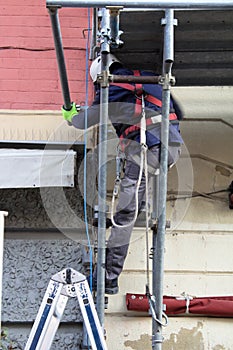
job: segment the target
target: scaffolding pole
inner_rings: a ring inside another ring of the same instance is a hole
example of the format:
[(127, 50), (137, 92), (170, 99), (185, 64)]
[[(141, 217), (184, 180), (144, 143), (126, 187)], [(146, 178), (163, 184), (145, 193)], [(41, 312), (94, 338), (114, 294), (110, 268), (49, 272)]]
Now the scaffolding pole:
[(161, 350), (163, 339), (162, 335), (163, 317), (163, 292), (164, 258), (166, 223), (166, 208), (167, 186), (168, 154), (169, 126), (170, 96), (170, 90), (172, 78), (171, 74), (171, 70), (174, 59), (174, 26), (176, 22), (174, 19), (174, 10), (169, 9), (165, 11), (165, 17), (162, 21), (162, 25), (164, 25), (164, 41), (163, 64), (163, 77), (162, 110), (161, 137), (160, 169), (159, 176), (159, 188), (158, 221), (156, 239), (155, 251), (153, 255), (155, 261), (152, 266), (156, 269), (153, 272), (153, 288), (154, 286), (153, 295), (155, 296), (156, 316), (156, 320), (153, 318), (152, 325), (152, 350)]
[(98, 282), (97, 287), (97, 304), (96, 302), (97, 312), (101, 325), (104, 326), (104, 305), (105, 283), (105, 266), (106, 244), (106, 204), (107, 170), (107, 141), (108, 119), (108, 98), (109, 94), (108, 89), (108, 55), (110, 51), (108, 33), (109, 35), (109, 21), (108, 12), (106, 9), (102, 9), (101, 34), (101, 71), (103, 79), (101, 83), (100, 98), (100, 113), (99, 136), (99, 164), (98, 187), (98, 207), (99, 211), (98, 222), (98, 240), (97, 271), (97, 278)]
[(205, 0), (201, 1), (197, 0), (162, 0), (158, 1), (154, 0), (143, 0), (139, 1), (129, 0), (125, 1), (119, 0), (61, 0), (47, 0), (47, 6), (70, 7), (81, 7), (85, 8), (92, 7), (120, 6), (127, 8), (133, 8), (156, 9), (182, 9), (180, 10), (187, 9), (187, 10), (194, 9), (203, 9), (220, 10), (233, 9), (233, 0)]

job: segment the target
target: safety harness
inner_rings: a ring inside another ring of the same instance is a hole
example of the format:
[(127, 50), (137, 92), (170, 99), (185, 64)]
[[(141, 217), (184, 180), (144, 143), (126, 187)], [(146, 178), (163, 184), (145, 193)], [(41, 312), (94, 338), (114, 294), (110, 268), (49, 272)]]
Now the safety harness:
[[(110, 85), (117, 86), (132, 92), (136, 96), (136, 100), (134, 113), (134, 117), (138, 119), (142, 114), (142, 95), (144, 98), (144, 100), (162, 109), (162, 101), (154, 96), (149, 94), (145, 94), (145, 92), (143, 89), (143, 84), (139, 83), (135, 83), (134, 85), (127, 83), (111, 83)], [(123, 130), (121, 130), (120, 140), (126, 139), (132, 137), (134, 133), (140, 131), (141, 122), (139, 118), (139, 121), (135, 124), (128, 126)], [(147, 128), (154, 125), (154, 124), (161, 123), (162, 119), (161, 112), (156, 115), (156, 111), (154, 111), (152, 118), (150, 113), (146, 115), (146, 126)], [(169, 115), (169, 121), (175, 121), (178, 119), (176, 113), (172, 112)], [(139, 76), (141, 75), (139, 70), (133, 70), (134, 76)]]
[[(137, 218), (138, 212), (138, 199), (139, 187), (141, 183), (142, 176), (144, 171), (146, 179), (146, 187), (147, 187), (147, 158), (146, 129), (150, 126), (162, 122), (162, 116), (160, 111), (154, 111), (150, 113), (146, 114), (145, 104), (145, 100), (155, 105), (161, 109), (162, 105), (162, 101), (154, 96), (145, 93), (143, 89), (143, 85), (136, 83), (133, 85), (126, 83), (111, 83), (111, 85), (114, 85), (130, 91), (136, 96), (136, 100), (134, 114), (134, 118), (138, 121), (133, 125), (127, 126), (119, 132), (121, 132), (120, 137), (120, 144), (119, 142), (121, 152), (124, 152), (125, 148), (128, 144), (129, 140), (125, 144), (125, 139), (130, 139), (135, 132), (137, 135), (140, 130), (140, 143), (141, 147), (140, 168), (138, 179), (135, 190), (135, 201), (136, 205), (135, 214), (133, 220), (127, 224), (123, 225), (119, 225), (115, 222), (114, 217), (115, 198), (118, 196), (120, 184), (120, 173), (118, 172), (115, 182), (112, 199), (111, 215), (111, 219), (113, 226), (121, 228), (125, 228), (134, 224)], [(169, 121), (175, 121), (178, 119), (176, 113), (169, 113)], [(133, 71), (135, 76), (140, 76), (140, 71), (138, 70)], [(146, 192), (147, 194), (148, 188), (146, 188)]]

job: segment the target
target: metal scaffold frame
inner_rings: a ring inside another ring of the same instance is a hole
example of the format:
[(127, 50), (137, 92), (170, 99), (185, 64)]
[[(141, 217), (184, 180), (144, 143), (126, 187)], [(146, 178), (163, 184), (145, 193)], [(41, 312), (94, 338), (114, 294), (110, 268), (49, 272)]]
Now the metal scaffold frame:
[(118, 6), (122, 6), (126, 8), (142, 8), (149, 9), (147, 8), (160, 9), (208, 9), (212, 10), (221, 9), (233, 9), (233, 0), (201, 0), (203, 1), (195, 0), (162, 0), (158, 1), (154, 0), (139, 1), (129, 0), (125, 1), (119, 0), (83, 0), (47, 0), (46, 4), (49, 8), (50, 6), (67, 7), (80, 7), (86, 8), (95, 7)]
[[(166, 222), (167, 173), (169, 122), (170, 88), (174, 81), (172, 74), (172, 67), (174, 60), (174, 26), (176, 22), (174, 18), (174, 10), (233, 10), (233, 0), (205, 0), (201, 1), (195, 0), (182, 0), (142, 1), (92, 0), (47, 0), (46, 4), (50, 14), (52, 24), (58, 64), (65, 107), (71, 106), (60, 30), (57, 14), (57, 10), (62, 7), (102, 8), (101, 39), (102, 72), (100, 76), (101, 94), (99, 148), (99, 158), (98, 207), (99, 211), (98, 228), (98, 254), (97, 267), (98, 265), (97, 311), (102, 327), (104, 323), (104, 295), (105, 273), (104, 269), (105, 259), (106, 227), (106, 216), (105, 218), (106, 204), (107, 150), (108, 92), (109, 82), (129, 82), (154, 83), (161, 82), (163, 87), (162, 110), (161, 139), (161, 152), (160, 175), (155, 179), (154, 184), (158, 197), (153, 203), (154, 208), (152, 218), (157, 220), (153, 228), (153, 288), (152, 293), (155, 298), (155, 316), (152, 320), (152, 350), (161, 350), (163, 339), (162, 335), (163, 319), (163, 287), (164, 253)], [(116, 27), (116, 23), (109, 21), (108, 15), (105, 8), (111, 6), (128, 8), (157, 9), (162, 9), (165, 13), (165, 18), (161, 20), (164, 27), (164, 37), (163, 70), (162, 75), (158, 77), (147, 77), (147, 82), (144, 77), (110, 76), (108, 71), (107, 62), (107, 57), (110, 52), (109, 35), (111, 25), (113, 26), (112, 30), (117, 38)]]

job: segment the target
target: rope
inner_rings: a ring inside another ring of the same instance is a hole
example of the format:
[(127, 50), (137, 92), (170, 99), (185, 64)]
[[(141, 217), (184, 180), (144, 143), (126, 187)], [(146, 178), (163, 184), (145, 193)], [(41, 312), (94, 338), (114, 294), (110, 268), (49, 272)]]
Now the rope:
[[(143, 172), (143, 170), (144, 166), (147, 170), (147, 155), (146, 134), (146, 123), (145, 106), (144, 97), (142, 94), (142, 116), (141, 120), (140, 137), (141, 150), (140, 155), (140, 170), (138, 180), (136, 184), (135, 193), (135, 211), (133, 219), (127, 224), (123, 225), (119, 225), (115, 222), (114, 215), (115, 199), (118, 194), (119, 187), (121, 182), (119, 178), (116, 179), (114, 188), (113, 192), (111, 210), (111, 220), (113, 225), (118, 228), (126, 228), (130, 226), (135, 224), (138, 214), (138, 202), (139, 188), (141, 183)], [(146, 177), (146, 183), (147, 181), (147, 175), (145, 175)], [(148, 206), (148, 203), (145, 205)]]
[(112, 199), (111, 212), (111, 219), (112, 223), (115, 227), (122, 228), (126, 228), (134, 224), (136, 221), (138, 214), (138, 200), (139, 188), (140, 186), (143, 173), (144, 156), (143, 155), (143, 146), (141, 149), (140, 166), (140, 170), (138, 179), (135, 190), (135, 211), (133, 219), (127, 224), (123, 225), (119, 225), (115, 222), (114, 215), (115, 199), (118, 193), (118, 189), (115, 187), (120, 185), (120, 181), (118, 178), (118, 183), (115, 183)]
[(149, 195), (148, 190), (149, 192), (148, 183), (148, 173), (147, 154), (147, 150), (148, 148), (146, 144), (146, 120), (145, 103), (144, 96), (142, 93), (141, 100), (142, 116), (141, 120), (140, 139), (140, 140), (142, 147), (144, 146), (143, 150), (144, 154), (143, 161), (144, 159), (144, 166), (145, 186), (145, 199), (146, 207), (145, 205), (146, 211), (146, 257), (147, 255), (146, 264), (146, 277), (148, 287), (149, 285)]
[(149, 289), (147, 286), (147, 292), (146, 292), (149, 304), (152, 317), (160, 326), (165, 327), (168, 325), (168, 318), (164, 311), (162, 311), (162, 316), (164, 319), (164, 323), (157, 318), (156, 311), (156, 303), (155, 296), (151, 295), (153, 296), (150, 295)]

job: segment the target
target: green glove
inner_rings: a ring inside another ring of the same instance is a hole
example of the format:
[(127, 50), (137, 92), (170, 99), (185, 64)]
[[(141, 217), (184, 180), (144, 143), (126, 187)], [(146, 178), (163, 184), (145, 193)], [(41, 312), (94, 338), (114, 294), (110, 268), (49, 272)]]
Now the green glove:
[(77, 107), (75, 103), (76, 102), (72, 102), (72, 106), (70, 110), (67, 110), (63, 107), (65, 106), (62, 106), (62, 110), (63, 118), (70, 123), (72, 122), (72, 119), (74, 116), (79, 114), (80, 109), (77, 109)]

